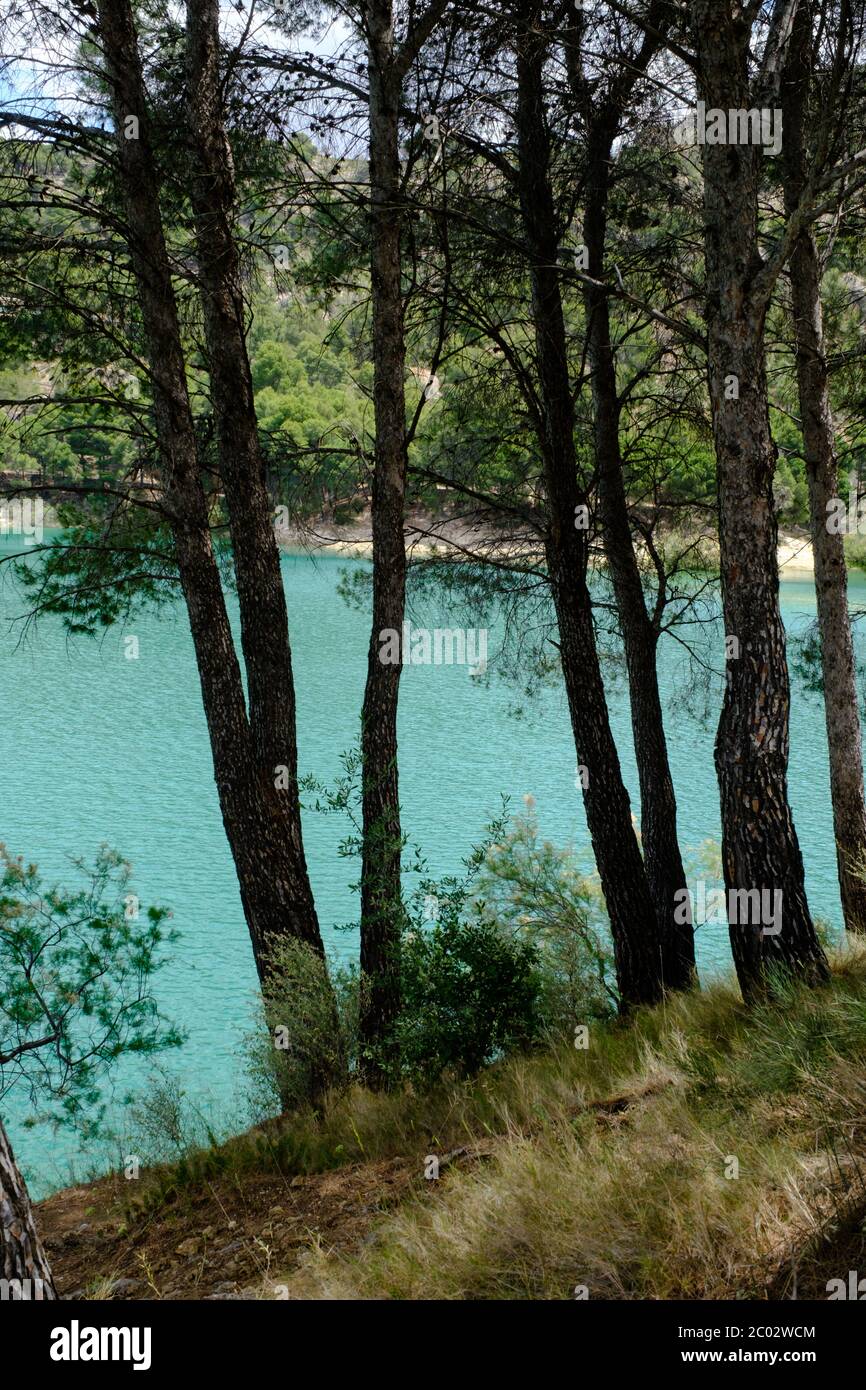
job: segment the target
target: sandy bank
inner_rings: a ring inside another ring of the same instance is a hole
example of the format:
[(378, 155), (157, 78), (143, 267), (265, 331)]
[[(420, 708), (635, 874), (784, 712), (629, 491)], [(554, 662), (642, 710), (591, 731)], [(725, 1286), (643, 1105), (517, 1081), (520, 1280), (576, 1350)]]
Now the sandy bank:
[[(528, 538), (510, 537), (493, 528), (459, 519), (443, 519), (435, 522), (429, 517), (415, 514), (409, 517), (407, 528), (407, 552), (415, 558), (425, 558), (436, 552), (454, 557), (462, 553), (468, 558), (477, 550), (500, 557), (509, 552), (526, 556), (532, 552)], [(346, 557), (369, 558), (372, 545), (369, 515), (365, 515), (347, 526), (316, 521), (305, 533), (294, 529), (278, 530), (279, 545), (291, 551), (330, 552)], [(814, 558), (811, 542), (804, 531), (779, 530), (778, 563), (782, 576), (801, 577), (814, 575)]]

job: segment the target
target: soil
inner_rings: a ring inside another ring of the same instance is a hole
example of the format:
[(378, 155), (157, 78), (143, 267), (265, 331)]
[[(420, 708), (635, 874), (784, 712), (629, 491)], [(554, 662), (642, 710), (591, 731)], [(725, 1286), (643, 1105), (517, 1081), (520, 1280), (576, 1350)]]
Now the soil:
[(116, 1300), (189, 1300), (261, 1297), (269, 1279), (296, 1266), (301, 1256), (314, 1242), (347, 1250), (359, 1245), (376, 1218), (403, 1199), (418, 1179), (418, 1161), (394, 1160), (308, 1176), (251, 1174), (215, 1179), (136, 1220), (129, 1221), (129, 1184), (118, 1175), (56, 1193), (37, 1206), (37, 1217), (61, 1298), (92, 1298)]
[[(221, 1176), (184, 1191), (144, 1215), (131, 1215), (130, 1183), (117, 1174), (54, 1194), (36, 1206), (37, 1219), (61, 1298), (113, 1300), (186, 1300), (285, 1297), (274, 1280), (298, 1267), (311, 1246), (350, 1253), (372, 1238), (377, 1220), (412, 1194), (434, 1201), (442, 1181), (425, 1181), (423, 1164), (415, 1156), (352, 1165), (320, 1174), (295, 1176), (256, 1172)], [(439, 1157), (440, 1175), (447, 1182), (448, 1168), (487, 1157), (494, 1144), (485, 1141)]]

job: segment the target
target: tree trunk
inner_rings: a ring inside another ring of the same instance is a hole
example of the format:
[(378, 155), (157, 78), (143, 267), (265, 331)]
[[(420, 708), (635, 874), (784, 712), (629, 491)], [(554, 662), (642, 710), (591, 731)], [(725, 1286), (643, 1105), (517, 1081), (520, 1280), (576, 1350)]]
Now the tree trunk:
[(587, 575), (588, 556), (586, 531), (576, 527), (576, 511), (581, 502), (574, 444), (574, 414), (557, 257), (557, 238), (549, 169), (549, 144), (544, 113), (544, 39), (531, 29), (521, 38), (517, 56), (518, 90), (517, 114), (521, 213), (531, 257), (532, 314), (535, 332), (541, 420), (540, 437), (549, 507), (546, 559), (559, 630), (561, 660), (578, 760), (588, 770), (584, 796), (587, 819), (610, 922), (622, 1009), (659, 1000), (663, 992), (661, 946), (656, 916), (610, 726), (595, 637)]
[(177, 311), (159, 205), (159, 186), (148, 134), (146, 106), (137, 41), (129, 0), (98, 0), (99, 27), (118, 135), (119, 165), (129, 231), (132, 267), (138, 292), (149, 359), (166, 506), (171, 518), (179, 574), (190, 620), (223, 820), (236, 866), (243, 906), (261, 979), (267, 975), (270, 941), (284, 934), (295, 934), (321, 953), (322, 945), (315, 918), (298, 909), (297, 856), (292, 847), (285, 800), (276, 790), (273, 774), (260, 766), (247, 714), (242, 681), (210, 535), (208, 507), (199, 469)]
[(4, 1282), (0, 1297), (25, 1300), (56, 1300), (57, 1296), (49, 1263), (35, 1225), (32, 1206), (25, 1183), (18, 1168), (3, 1124), (0, 1118), (0, 1249), (2, 1253), (0, 1276)]
[[(785, 636), (779, 605), (776, 522), (772, 485), (776, 454), (770, 431), (764, 345), (766, 293), (755, 284), (762, 262), (758, 242), (759, 146), (707, 143), (703, 152), (709, 379), (717, 467), (723, 611), (730, 651), (724, 700), (714, 751), (721, 798), (723, 860), (733, 955), (744, 999), (762, 995), (770, 966), (812, 982), (827, 978), (828, 969), (806, 901), (802, 858), (789, 805), (787, 783), (790, 693)], [(708, 109), (750, 108), (748, 78), (749, 26), (732, 17), (730, 0), (693, 0), (693, 23), (701, 93)], [(774, 911), (755, 911), (755, 891)], [(779, 903), (779, 923), (771, 919)]]
[(229, 519), (241, 622), (241, 639), (248, 694), (250, 727), (257, 771), (263, 781), (279, 781), (275, 790), (285, 834), (285, 850), (294, 884), (287, 923), (291, 934), (320, 948), (319, 928), (303, 846), (297, 770), (296, 706), (286, 601), (265, 466), (260, 446), (244, 324), (244, 303), (235, 235), (235, 184), (232, 151), (226, 134), (219, 70), (219, 0), (189, 0), (187, 11), (187, 53), (193, 161), (191, 191), (202, 294), (209, 377), (216, 428), (220, 472)]
[[(680, 922), (676, 906), (687, 884), (678, 841), (676, 798), (669, 764), (656, 662), (658, 631), (648, 613), (630, 527), (619, 434), (620, 409), (607, 294), (593, 286), (587, 286), (585, 296), (587, 323), (587, 349), (592, 375), (595, 453), (603, 542), (614, 588), (627, 665), (633, 736), (641, 790), (641, 824), (644, 861), (661, 936), (664, 985), (670, 989), (686, 989), (695, 982), (694, 930), (689, 922)], [(603, 282), (611, 149), (616, 130), (600, 126), (590, 135), (584, 230), (589, 276)]]
[(407, 464), (405, 405), (404, 319), (401, 276), (400, 166), (398, 144), (398, 115), (401, 84), (395, 66), (392, 0), (371, 0), (366, 9), (369, 43), (369, 156), (375, 436), (375, 457), (372, 491), (372, 549), (373, 571), (372, 625), (362, 716), (362, 801), (361, 958), (362, 988), (360, 1030), (364, 1076), (369, 1085), (385, 1085), (393, 1051), (390, 1035), (400, 1006), (400, 944), (403, 913), (401, 882), (402, 839), (397, 762), (397, 716), (401, 665), (382, 661), (382, 632), (402, 633), (405, 608), (406, 569), (404, 519)]
[[(864, 794), (861, 735), (843, 534), (827, 529), (828, 503), (839, 496), (837, 460), (824, 341), (819, 258), (811, 225), (800, 232), (792, 253), (790, 269), (799, 399), (808, 486), (830, 770), (830, 780), (838, 874), (845, 925), (849, 931), (866, 932), (866, 800)], [(783, 111), (786, 213), (791, 217), (799, 202), (807, 175), (806, 123), (809, 104), (811, 19), (808, 7), (801, 6), (795, 23), (783, 90)]]

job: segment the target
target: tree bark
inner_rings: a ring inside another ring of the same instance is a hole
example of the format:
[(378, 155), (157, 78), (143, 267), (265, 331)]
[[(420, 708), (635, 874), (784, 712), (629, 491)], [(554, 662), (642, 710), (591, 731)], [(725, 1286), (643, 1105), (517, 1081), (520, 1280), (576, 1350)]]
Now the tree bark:
[(11, 1291), (4, 1282), (4, 1297), (35, 1300), (57, 1300), (57, 1295), (50, 1266), (35, 1224), (32, 1206), (25, 1183), (17, 1166), (6, 1131), (0, 1118), (0, 1250), (2, 1257), (0, 1272), (3, 1281), (16, 1281)]
[[(296, 706), (286, 600), (263, 456), (260, 447), (244, 321), (244, 301), (235, 236), (236, 200), (233, 156), (226, 132), (219, 68), (219, 0), (189, 0), (187, 7), (187, 54), (193, 166), (190, 186), (204, 314), (205, 337), (221, 477), (229, 520), (241, 623), (241, 641), (247, 681), (249, 717), (256, 768), (261, 780), (274, 782), (293, 887), (286, 923), (292, 935), (320, 948), (319, 928), (303, 845), (297, 770)], [(277, 780), (277, 769), (287, 769)]]
[[(756, 145), (707, 144), (703, 151), (709, 383), (717, 468), (723, 610), (726, 636), (737, 644), (727, 664), (726, 688), (714, 752), (721, 799), (723, 861), (733, 956), (745, 1000), (765, 993), (770, 967), (814, 983), (827, 977), (829, 971), (806, 901), (802, 858), (789, 804), (787, 784), (790, 691), (785, 636), (779, 605), (776, 520), (772, 487), (776, 453), (770, 431), (764, 341), (767, 294), (758, 278), (763, 265), (758, 243), (758, 191), (761, 151)], [(708, 109), (750, 108), (748, 76), (750, 26), (732, 12), (731, 0), (693, 0), (692, 17), (701, 95)], [(768, 892), (768, 903), (782, 902), (780, 931), (746, 908), (742, 892)]]
[[(680, 922), (676, 906), (687, 883), (677, 835), (677, 805), (668, 757), (657, 669), (658, 630), (647, 609), (630, 526), (619, 435), (620, 409), (608, 298), (602, 289), (587, 285), (585, 293), (588, 357), (591, 369), (596, 470), (598, 478), (602, 538), (615, 594), (628, 672), (632, 729), (641, 793), (641, 827), (644, 859), (662, 942), (663, 979), (667, 989), (686, 989), (694, 983), (696, 975), (693, 927), (689, 922)], [(584, 225), (588, 275), (603, 282), (611, 151), (617, 122), (599, 123), (590, 131)]]
[[(839, 496), (838, 471), (823, 326), (820, 265), (813, 230), (810, 224), (800, 232), (792, 251), (790, 271), (799, 400), (808, 487), (829, 758), (831, 796), (839, 883), (845, 925), (849, 931), (866, 932), (866, 807), (855, 661), (849, 610), (843, 533), (828, 530), (828, 503)], [(811, 21), (808, 8), (801, 5), (794, 25), (791, 54), (786, 69), (782, 103), (784, 138), (785, 206), (789, 218), (797, 208), (807, 179), (806, 124), (809, 110)]]
[(374, 377), (375, 455), (372, 488), (372, 551), (373, 573), (372, 623), (362, 715), (362, 804), (361, 957), (362, 988), (360, 1026), (363, 1075), (370, 1086), (385, 1085), (394, 1050), (390, 1037), (400, 1006), (400, 947), (403, 913), (401, 882), (402, 839), (397, 758), (397, 718), (401, 665), (381, 661), (383, 631), (401, 633), (405, 610), (406, 570), (404, 515), (407, 469), (404, 320), (401, 255), (400, 164), (398, 143), (399, 103), (402, 84), (396, 62), (392, 0), (369, 0), (366, 11), (369, 51), (369, 154), (373, 363)]
[[(149, 361), (166, 506), (171, 518), (176, 556), (194, 644), (223, 820), (235, 863), (243, 906), (261, 979), (267, 976), (271, 940), (292, 933), (321, 953), (322, 945), (314, 915), (298, 910), (297, 856), (292, 848), (285, 799), (276, 790), (273, 773), (261, 766), (246, 709), (242, 680), (210, 534), (208, 505), (201, 479), (176, 305), (159, 204), (159, 184), (148, 134), (147, 111), (135, 28), (129, 0), (98, 0), (99, 29), (118, 136), (120, 177), (130, 237), (130, 255), (140, 304)], [(126, 139), (127, 117), (137, 118), (137, 135)]]
[(549, 171), (550, 151), (544, 111), (544, 40), (537, 28), (528, 25), (517, 46), (518, 89), (517, 110), (521, 215), (531, 258), (530, 270), (541, 418), (539, 430), (549, 507), (546, 554), (548, 572), (559, 628), (560, 654), (578, 760), (588, 770), (583, 799), (610, 922), (622, 1010), (659, 1000), (663, 994), (661, 944), (657, 920), (610, 726), (595, 637), (587, 575), (588, 553), (586, 531), (576, 527), (576, 508), (581, 504), (574, 444), (574, 415), (559, 274), (556, 225)]

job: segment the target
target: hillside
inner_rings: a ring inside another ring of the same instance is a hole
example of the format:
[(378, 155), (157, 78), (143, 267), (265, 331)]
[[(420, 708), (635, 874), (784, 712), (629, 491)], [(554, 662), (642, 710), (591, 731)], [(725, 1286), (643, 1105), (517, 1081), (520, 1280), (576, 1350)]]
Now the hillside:
[[(94, 1298), (539, 1299), (753, 1299), (828, 1298), (828, 1282), (862, 1266), (866, 1250), (866, 1128), (863, 1121), (863, 1078), (866, 1061), (866, 950), (850, 947), (834, 958), (832, 984), (818, 991), (795, 991), (747, 1014), (733, 985), (722, 983), (639, 1014), (631, 1023), (592, 1024), (588, 1047), (522, 1056), (430, 1093), (376, 1096), (360, 1090), (332, 1099), (323, 1116), (288, 1117), (128, 1182), (120, 1175), (53, 1195), (37, 1211), (62, 1295)], [(439, 1157), (439, 1178), (430, 1178), (432, 1155)]]

